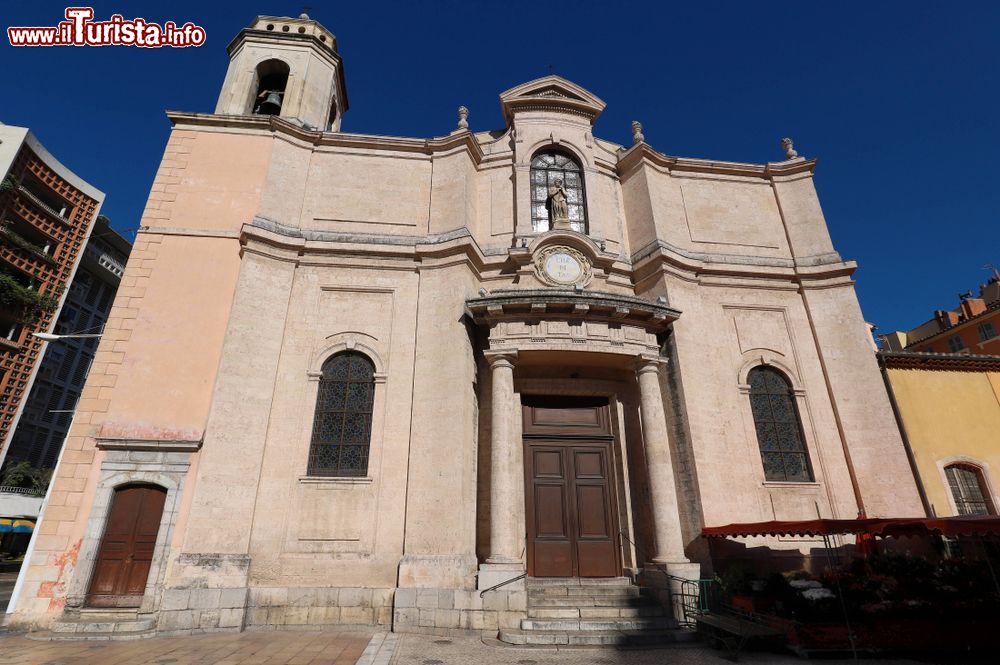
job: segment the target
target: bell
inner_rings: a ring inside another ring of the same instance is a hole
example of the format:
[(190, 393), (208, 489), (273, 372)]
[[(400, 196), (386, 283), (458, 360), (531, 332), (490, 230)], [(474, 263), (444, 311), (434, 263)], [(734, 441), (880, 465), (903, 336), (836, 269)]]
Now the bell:
[(258, 106), (258, 113), (265, 115), (276, 115), (280, 112), (282, 100), (281, 99), (281, 95), (277, 92), (273, 91), (268, 93), (267, 98)]

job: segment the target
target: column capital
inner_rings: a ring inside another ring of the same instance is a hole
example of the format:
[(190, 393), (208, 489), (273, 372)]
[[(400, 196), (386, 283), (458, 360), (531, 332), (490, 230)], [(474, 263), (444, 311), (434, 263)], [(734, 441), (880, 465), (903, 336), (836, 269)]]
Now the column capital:
[(516, 349), (497, 349), (493, 350), (488, 350), (484, 352), (484, 356), (492, 369), (503, 367), (513, 368), (517, 360), (518, 352)]
[(637, 374), (651, 373), (658, 373), (661, 366), (667, 365), (667, 359), (649, 354), (639, 354), (634, 362), (634, 368)]

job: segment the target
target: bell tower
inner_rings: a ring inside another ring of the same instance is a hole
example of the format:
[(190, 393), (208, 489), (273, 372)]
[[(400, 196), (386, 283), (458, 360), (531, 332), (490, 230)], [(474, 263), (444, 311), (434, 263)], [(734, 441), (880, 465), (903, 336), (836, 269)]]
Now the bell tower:
[(330, 31), (304, 13), (297, 18), (258, 16), (248, 27), (243, 29), (227, 47), (230, 63), (215, 111), (216, 114), (243, 115), (277, 115), (311, 128), (326, 131), (339, 131), (343, 114), (348, 108), (347, 95), (342, 61), (337, 51), (336, 38)]

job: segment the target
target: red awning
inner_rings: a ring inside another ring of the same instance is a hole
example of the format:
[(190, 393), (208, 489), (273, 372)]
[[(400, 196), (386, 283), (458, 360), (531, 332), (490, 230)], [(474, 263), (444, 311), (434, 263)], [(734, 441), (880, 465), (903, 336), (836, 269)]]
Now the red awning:
[(702, 537), (771, 536), (809, 536), (867, 534), (884, 537), (918, 535), (932, 533), (946, 536), (1000, 534), (1000, 517), (949, 517), (945, 518), (878, 518), (856, 519), (822, 519), (791, 521), (772, 521), (736, 524), (703, 528)]

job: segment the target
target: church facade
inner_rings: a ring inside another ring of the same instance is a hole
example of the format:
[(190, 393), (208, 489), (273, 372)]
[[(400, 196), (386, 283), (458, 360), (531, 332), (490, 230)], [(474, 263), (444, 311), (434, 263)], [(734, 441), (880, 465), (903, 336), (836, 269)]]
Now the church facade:
[[(592, 133), (605, 102), (572, 82), (550, 75), (501, 93), (505, 128), (472, 132), (463, 108), (455, 132), (428, 140), (342, 133), (348, 103), (343, 65), (332, 33), (308, 18), (259, 17), (229, 45), (231, 64), (214, 114), (170, 112), (173, 127), (128, 266), (73, 425), (14, 609), (14, 621), (72, 631), (96, 612), (131, 613), (133, 630), (164, 632), (375, 623), (403, 630), (516, 629), (527, 616), (524, 578), (628, 578), (655, 585), (653, 568), (695, 580), (713, 566), (699, 531), (704, 526), (773, 519), (923, 515), (921, 506), (852, 285), (855, 263), (841, 259), (832, 244), (812, 180), (815, 163), (787, 148), (787, 159), (759, 165), (667, 156), (646, 143), (637, 124), (631, 147), (605, 141)], [(796, 553), (810, 544), (761, 539), (755, 544)]]

